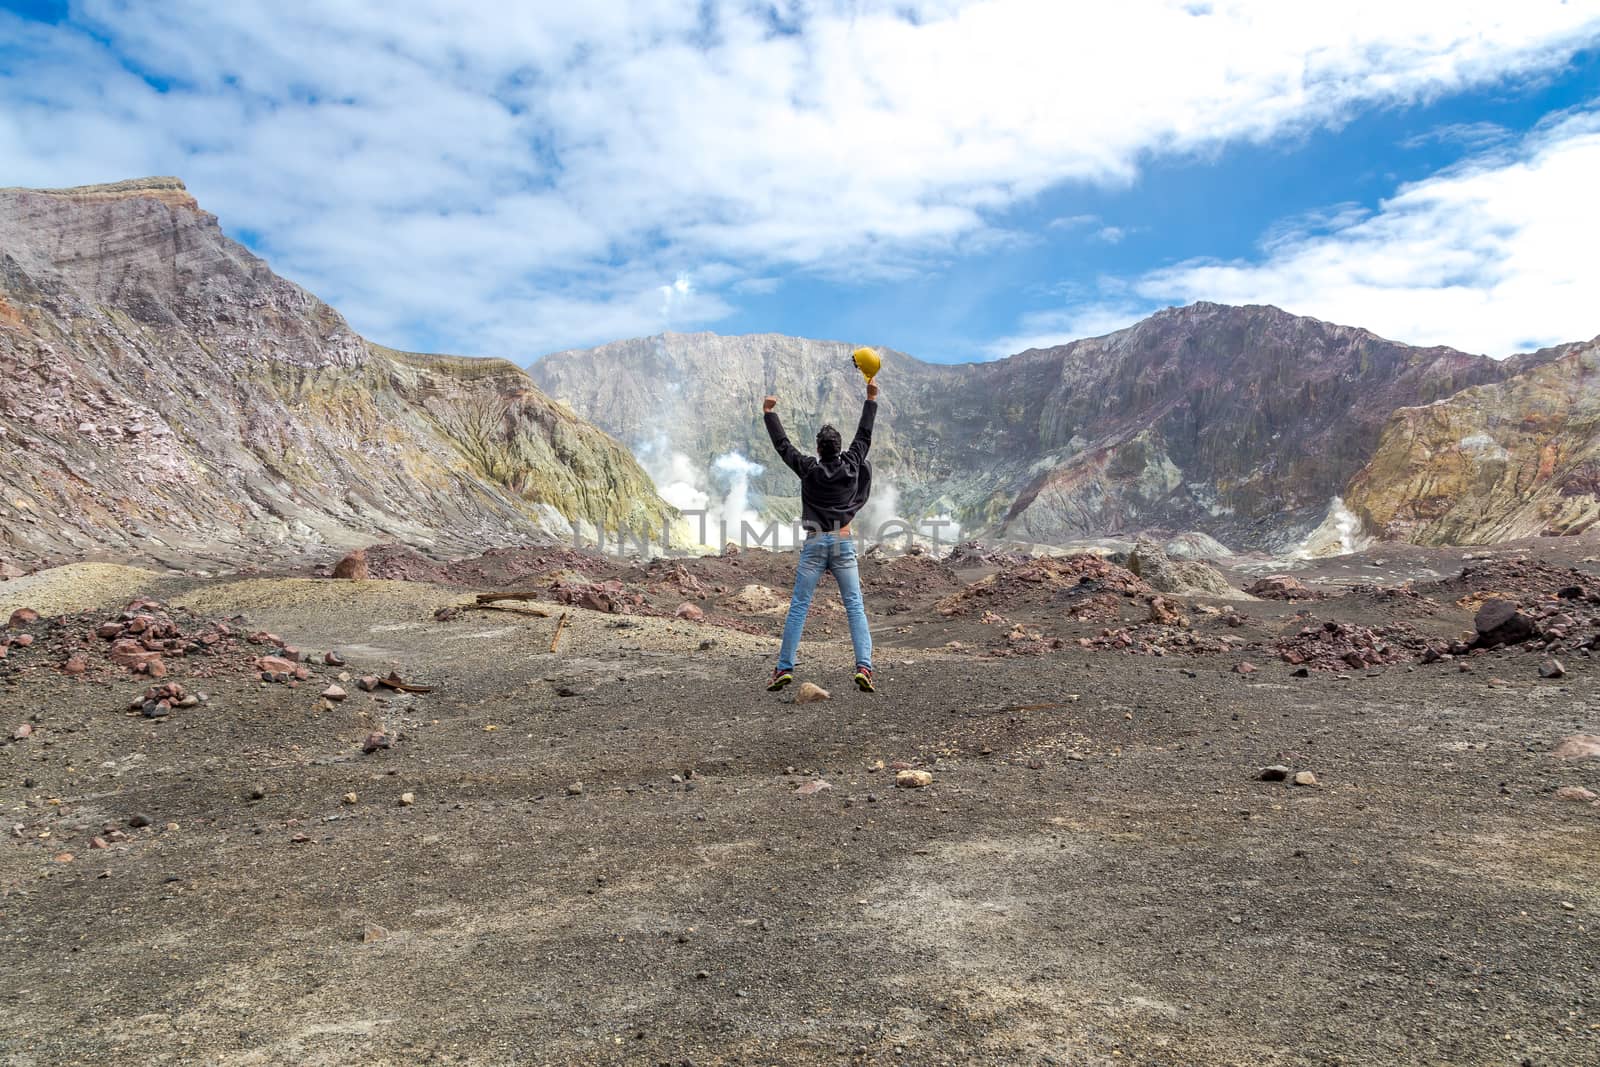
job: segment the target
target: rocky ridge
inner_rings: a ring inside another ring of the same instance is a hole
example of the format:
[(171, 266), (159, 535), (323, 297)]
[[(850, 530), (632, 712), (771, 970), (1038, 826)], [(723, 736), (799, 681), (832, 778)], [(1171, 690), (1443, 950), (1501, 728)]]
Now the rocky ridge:
[[(1203, 303), (1164, 311), (1117, 333), (981, 364), (934, 365), (893, 350), (884, 351), (882, 410), (875, 449), (880, 484), (896, 487), (900, 510), (913, 514), (953, 513), (967, 532), (1038, 544), (1151, 531), (1201, 531), (1235, 548), (1286, 550), (1321, 522), (1349, 481), (1370, 460), (1395, 409), (1428, 404), (1469, 387), (1496, 383), (1551, 357), (1545, 354), (1502, 362), (1445, 348), (1416, 348), (1385, 340), (1367, 331), (1300, 317), (1266, 306), (1234, 307)], [(845, 344), (766, 335), (667, 334), (545, 356), (530, 371), (545, 389), (642, 452), (672, 450), (706, 458), (733, 449), (764, 463), (770, 451), (759, 416), (761, 395), (775, 392), (792, 435), (806, 436), (823, 421), (852, 426), (863, 390)], [(781, 516), (793, 490), (780, 465), (771, 464), (755, 484)]]
[(660, 528), (674, 517), (631, 454), (543, 393), (510, 361), (401, 353), (364, 340), (333, 310), (230, 239), (174, 177), (64, 190), (0, 189), (0, 555), (20, 565), (103, 554), (183, 566), (212, 561), (235, 563), (391, 540), (455, 551), (569, 535), (572, 522), (593, 528)]

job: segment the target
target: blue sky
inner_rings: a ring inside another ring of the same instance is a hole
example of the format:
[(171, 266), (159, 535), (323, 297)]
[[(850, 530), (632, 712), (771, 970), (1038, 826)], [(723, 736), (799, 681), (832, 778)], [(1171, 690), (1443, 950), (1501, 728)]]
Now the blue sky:
[(1199, 299), (1270, 303), (1410, 341), (1499, 354), (1600, 334), (1600, 211), (1600, 2), (1474, 0), (1322, 4), (1132, 1), (1112, 6), (1019, 0), (595, 2), (540, 11), (493, 4), (149, 4), (0, 2), (0, 185), (57, 186), (177, 173), (228, 232), (342, 311), (369, 338), (398, 347), (531, 359), (544, 352), (670, 329), (784, 333), (887, 345), (933, 360), (982, 359), (1119, 328), (1160, 307)]

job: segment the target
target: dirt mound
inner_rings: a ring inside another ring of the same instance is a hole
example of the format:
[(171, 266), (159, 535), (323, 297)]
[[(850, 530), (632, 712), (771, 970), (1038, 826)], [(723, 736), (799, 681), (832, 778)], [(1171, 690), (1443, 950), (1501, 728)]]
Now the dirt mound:
[(446, 564), (429, 559), (413, 548), (397, 544), (378, 544), (365, 549), (367, 577), (377, 579), (444, 583), (446, 579)]
[[(368, 576), (373, 579), (421, 582), (468, 587), (484, 590), (513, 588), (548, 577), (558, 572), (573, 572), (586, 575), (605, 575), (616, 571), (624, 562), (595, 553), (559, 546), (526, 546), (490, 549), (479, 555), (451, 560), (433, 559), (408, 546), (386, 542), (364, 549)], [(322, 567), (318, 575), (329, 576), (332, 570)]]
[(770, 587), (753, 583), (743, 587), (739, 592), (721, 602), (723, 608), (751, 614), (764, 614), (787, 609), (790, 598)]
[(48, 670), (79, 679), (103, 682), (134, 676), (156, 680), (174, 676), (194, 679), (271, 674), (293, 685), (312, 676), (306, 653), (283, 644), (276, 634), (250, 630), (237, 619), (214, 619), (145, 598), (137, 598), (118, 613), (82, 612), (47, 618), (24, 616), (13, 621), (0, 638), (0, 677), (9, 680), (32, 671)]
[(1423, 639), (1407, 627), (1397, 625), (1374, 629), (1361, 625), (1329, 620), (1320, 626), (1306, 626), (1291, 637), (1278, 641), (1275, 646), (1279, 658), (1289, 664), (1319, 671), (1340, 671), (1387, 665), (1412, 660), (1425, 645)]
[(977, 567), (999, 566), (1026, 562), (1030, 558), (1026, 554), (1008, 550), (994, 549), (974, 540), (958, 544), (940, 560), (950, 569), (969, 569)]
[(11, 604), (28, 604), (44, 615), (83, 611), (112, 604), (124, 603), (149, 589), (162, 576), (154, 571), (117, 564), (91, 563), (70, 564), (38, 570), (10, 580), (4, 584), (5, 600)]
[(1593, 573), (1522, 557), (1469, 562), (1455, 577), (1416, 586), (1419, 593), (1475, 610), (1487, 599), (1503, 599), (1527, 605), (1532, 602), (1559, 599), (1600, 603), (1600, 582)]
[(1040, 610), (1077, 619), (1117, 619), (1130, 601), (1151, 596), (1155, 590), (1129, 571), (1098, 556), (1088, 554), (1063, 557), (1044, 557), (1003, 564), (1000, 570), (939, 601), (935, 609), (944, 616), (963, 616), (979, 610), (1003, 615), (1020, 608)]

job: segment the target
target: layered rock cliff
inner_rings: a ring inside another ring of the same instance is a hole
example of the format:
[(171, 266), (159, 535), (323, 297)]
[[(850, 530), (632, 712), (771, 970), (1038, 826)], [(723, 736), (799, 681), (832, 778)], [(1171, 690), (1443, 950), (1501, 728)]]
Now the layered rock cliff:
[[(1412, 348), (1362, 330), (1290, 315), (1276, 308), (1199, 304), (1161, 312), (1118, 333), (982, 364), (931, 365), (895, 351), (886, 352), (877, 450), (880, 478), (898, 488), (902, 513), (953, 512), (968, 529), (1020, 540), (1048, 542), (1161, 529), (1204, 531), (1235, 547), (1286, 549), (1325, 518), (1330, 503), (1371, 457), (1389, 415), (1400, 406), (1426, 404), (1470, 386), (1502, 380), (1520, 367), (1443, 348)], [(806, 440), (823, 420), (849, 432), (863, 391), (847, 345), (767, 335), (740, 337), (670, 334), (546, 356), (530, 372), (550, 393), (636, 447), (660, 440), (693, 458), (736, 449), (760, 460), (770, 457), (758, 410), (761, 395), (774, 391), (793, 436)], [(779, 499), (793, 490), (786, 470), (772, 463), (757, 487)]]
[(158, 178), (68, 190), (0, 190), (0, 553), (25, 562), (102, 554), (183, 564), (206, 559), (235, 562), (394, 539), (417, 545), (467, 550), (568, 532), (572, 522), (603, 528), (660, 528), (672, 515), (626, 448), (541, 393), (524, 372), (507, 361), (398, 353), (363, 340), (337, 313), (227, 237), (176, 178)]
[(1346, 503), (1367, 527), (1383, 537), (1432, 544), (1488, 543), (1529, 536), (1581, 533), (1600, 519), (1600, 341), (1545, 352), (1524, 371), (1503, 382), (1466, 389), (1438, 403), (1396, 410), (1385, 427), (1372, 460), (1352, 480)]

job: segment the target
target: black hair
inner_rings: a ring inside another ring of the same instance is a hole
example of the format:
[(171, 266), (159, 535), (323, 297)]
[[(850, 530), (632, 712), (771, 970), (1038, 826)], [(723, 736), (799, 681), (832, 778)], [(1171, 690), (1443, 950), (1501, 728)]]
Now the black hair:
[(821, 459), (830, 460), (837, 457), (842, 449), (842, 440), (839, 431), (830, 424), (822, 427), (817, 433), (816, 442), (818, 453)]

